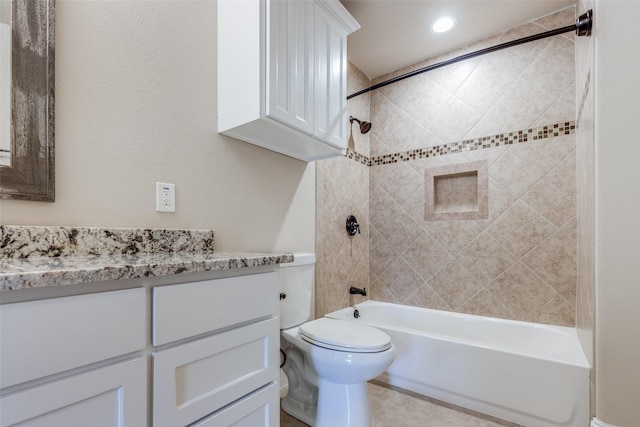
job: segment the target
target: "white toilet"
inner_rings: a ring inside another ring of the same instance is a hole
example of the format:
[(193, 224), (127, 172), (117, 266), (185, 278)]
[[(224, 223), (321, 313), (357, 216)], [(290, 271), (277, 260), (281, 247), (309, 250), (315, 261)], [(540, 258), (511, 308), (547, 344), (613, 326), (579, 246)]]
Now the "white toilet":
[(280, 264), (280, 303), (281, 346), (286, 356), (283, 369), (288, 379), (288, 393), (282, 402), (282, 410), (314, 427), (366, 427), (372, 425), (367, 393), (367, 381), (381, 374), (391, 363), (395, 356), (395, 349), (389, 336), (381, 330), (362, 324), (338, 319), (322, 318), (310, 321), (314, 280), (315, 254), (295, 254), (293, 263)]

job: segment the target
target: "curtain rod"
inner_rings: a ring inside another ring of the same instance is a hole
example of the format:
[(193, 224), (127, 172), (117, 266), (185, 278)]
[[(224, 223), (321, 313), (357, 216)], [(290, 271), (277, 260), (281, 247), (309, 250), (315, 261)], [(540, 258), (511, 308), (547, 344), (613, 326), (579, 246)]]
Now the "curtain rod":
[(371, 91), (419, 74), (479, 56), (522, 44), (566, 33), (574, 30), (577, 36), (590, 36), (592, 27), (593, 17), (593, 12), (590, 10), (583, 14), (576, 20), (575, 24), (507, 42), (466, 54), (447, 60), (421, 68), (376, 84), (347, 96), (347, 100)]

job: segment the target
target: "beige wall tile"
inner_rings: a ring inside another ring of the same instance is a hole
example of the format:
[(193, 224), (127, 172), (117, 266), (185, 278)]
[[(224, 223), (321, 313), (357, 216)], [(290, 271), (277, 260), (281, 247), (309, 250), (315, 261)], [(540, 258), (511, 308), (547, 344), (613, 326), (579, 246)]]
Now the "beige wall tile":
[(459, 220), (457, 221), (425, 221), (423, 225), (424, 229), (446, 250), (451, 254), (455, 256), (484, 230), (474, 220)]
[(575, 241), (577, 242), (578, 238), (578, 232), (577, 215), (576, 215), (565, 223), (565, 224), (560, 227), (561, 231), (566, 234)]
[[(576, 10), (575, 5), (545, 16), (534, 21), (537, 24), (542, 26), (547, 29), (555, 29), (574, 24), (576, 19)], [(575, 40), (575, 35), (572, 31), (561, 35), (570, 40)]]
[(391, 292), (398, 302), (403, 303), (419, 288), (425, 283), (409, 264), (400, 257), (396, 262), (392, 263), (379, 278), (381, 284), (383, 285)]
[(481, 281), (477, 279), (471, 274), (457, 261), (453, 260), (428, 281), (428, 283), (446, 304), (455, 311), (459, 311), (459, 308), (476, 294), (483, 288)]
[(517, 201), (487, 228), (487, 232), (493, 237), (505, 248), (517, 257), (523, 256), (556, 230), (556, 227), (543, 217), (521, 201)]
[(516, 202), (517, 198), (515, 197), (500, 184), (492, 178), (488, 179), (489, 197), (489, 217), (485, 220), (476, 220), (477, 223), (484, 228), (488, 227), (491, 224), (506, 210)]
[(419, 288), (404, 301), (403, 304), (418, 307), (427, 307), (432, 309), (445, 310), (451, 310), (451, 307), (447, 304), (442, 299), (433, 289), (429, 284), (426, 283)]
[(449, 99), (447, 103), (443, 105), (439, 112), (431, 122), (429, 128), (444, 144), (461, 140), (475, 125), (481, 117), (481, 113), (454, 96)]
[(548, 109), (555, 102), (556, 97), (545, 91), (537, 91), (531, 81), (521, 77), (512, 85), (511, 85), (486, 113), (485, 117), (495, 122), (502, 123), (502, 126), (510, 130), (527, 129), (531, 127), (538, 117)]
[(512, 314), (513, 319), (530, 320), (539, 318), (542, 311), (542, 307), (553, 299), (559, 296), (556, 290), (547, 284), (527, 266), (521, 262), (517, 262), (492, 282), (486, 289)]
[(382, 235), (372, 226), (370, 236), (369, 256), (370, 258), (370, 271), (377, 276), (381, 275), (390, 265), (398, 259), (399, 255)]
[(575, 151), (564, 158), (564, 160), (541, 179), (523, 196), (522, 200), (558, 227), (562, 225), (576, 214), (576, 178)]
[(404, 252), (402, 256), (424, 280), (429, 280), (435, 274), (452, 260), (451, 255), (439, 245), (440, 244), (427, 233), (423, 231), (413, 244)]
[(463, 61), (453, 65), (436, 69), (425, 74), (429, 79), (447, 91), (452, 94), (458, 89), (478, 65), (481, 61), (481, 59), (478, 58), (474, 59)]
[(551, 41), (540, 54), (526, 70), (521, 77), (529, 82), (536, 91), (543, 91), (548, 93), (557, 97), (566, 91), (575, 81), (575, 46), (573, 42), (561, 37), (554, 37)]
[(378, 301), (388, 302), (397, 304), (401, 303), (391, 292), (380, 280), (377, 276), (371, 274), (370, 280), (371, 286), (371, 290), (370, 294), (372, 299)]
[(553, 168), (554, 162), (549, 159), (538, 152), (530, 145), (526, 143), (512, 146), (497, 160), (489, 167), (489, 176), (494, 179), (514, 195), (519, 197), (525, 193)]
[(391, 102), (421, 125), (427, 126), (451, 97), (451, 93), (438, 85), (428, 78), (426, 74), (421, 74), (384, 87), (380, 89), (381, 93)]
[(394, 198), (397, 203), (401, 205), (405, 203), (408, 198), (415, 192), (417, 188), (421, 186), (423, 182), (423, 176), (419, 173), (406, 162), (404, 162), (388, 167), (382, 166), (371, 168), (370, 175), (371, 185), (378, 185)]
[[(479, 112), (483, 114), (492, 106), (507, 89), (518, 78), (517, 74), (495, 64), (489, 60), (484, 60), (479, 64), (455, 93), (455, 96)], [(500, 76), (499, 80), (495, 76)]]
[[(526, 44), (526, 48), (516, 47), (503, 50), (489, 54), (487, 58), (496, 64), (505, 68), (515, 73), (520, 74), (528, 67), (549, 43), (549, 39), (544, 39)], [(517, 27), (507, 31), (499, 42), (503, 43), (535, 34), (545, 31), (538, 25), (533, 23), (529, 23)]]
[(562, 326), (574, 327), (575, 321), (575, 306), (562, 296), (559, 295), (541, 307), (539, 311), (530, 317), (526, 317), (525, 320), (538, 323), (552, 324)]
[(575, 133), (570, 135), (566, 135), (529, 142), (527, 143), (533, 148), (550, 159), (556, 164), (561, 162), (565, 157), (573, 152), (576, 147), (576, 137)]
[(576, 289), (576, 245), (574, 241), (564, 233), (557, 231), (522, 258), (523, 262), (545, 281), (556, 289), (563, 297), (569, 301), (575, 301)]
[(484, 289), (482, 289), (468, 301), (458, 309), (459, 311), (470, 314), (488, 316), (500, 318), (506, 318), (508, 319), (513, 317), (512, 313), (507, 308), (502, 305), (500, 301), (496, 296)]
[(412, 243), (416, 238), (415, 231), (420, 230), (420, 226), (392, 199), (390, 195), (380, 189), (377, 193), (383, 201), (375, 202), (376, 206), (383, 206), (384, 212), (376, 212), (372, 209), (371, 221), (372, 225), (379, 231), (398, 253), (404, 252)]
[(488, 233), (485, 230), (457, 255), (456, 258), (467, 270), (483, 284), (487, 284), (505, 271), (508, 267), (514, 263), (516, 259), (506, 250)]

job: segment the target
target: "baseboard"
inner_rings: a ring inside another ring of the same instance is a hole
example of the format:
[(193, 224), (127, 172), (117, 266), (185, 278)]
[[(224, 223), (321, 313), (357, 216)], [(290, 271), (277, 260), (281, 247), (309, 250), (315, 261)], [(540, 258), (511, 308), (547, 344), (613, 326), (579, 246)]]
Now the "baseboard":
[(593, 418), (592, 422), (591, 420), (591, 426), (589, 427), (616, 427), (615, 425), (611, 424), (605, 423), (601, 421), (597, 418)]

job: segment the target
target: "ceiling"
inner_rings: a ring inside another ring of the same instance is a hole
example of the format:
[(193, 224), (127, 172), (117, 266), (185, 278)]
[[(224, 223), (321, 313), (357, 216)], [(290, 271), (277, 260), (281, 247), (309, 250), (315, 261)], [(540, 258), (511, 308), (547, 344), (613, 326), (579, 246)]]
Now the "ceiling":
[[(575, 4), (575, 0), (340, 0), (360, 24), (362, 28), (348, 37), (348, 56), (350, 61), (366, 75), (372, 79), (404, 67), (461, 47), (569, 6)], [(431, 23), (442, 15), (453, 15), (457, 20), (457, 24), (450, 32), (439, 34), (432, 32), (430, 28)]]

